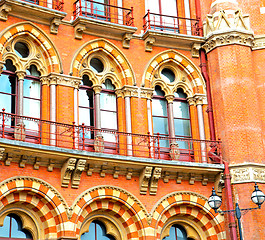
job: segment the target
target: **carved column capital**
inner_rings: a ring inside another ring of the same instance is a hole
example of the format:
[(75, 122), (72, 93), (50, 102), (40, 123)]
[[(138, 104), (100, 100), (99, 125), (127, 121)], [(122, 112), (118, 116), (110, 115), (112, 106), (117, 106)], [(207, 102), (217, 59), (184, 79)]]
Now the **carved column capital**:
[(24, 80), (25, 76), (26, 76), (26, 72), (24, 71), (16, 71), (16, 74), (18, 78), (18, 80)]
[(102, 90), (102, 86), (98, 85), (94, 85), (93, 87), (93, 91), (94, 89), (95, 94), (100, 94), (100, 93)]
[(174, 99), (174, 95), (166, 95), (165, 97), (168, 102), (169, 103), (173, 103)]

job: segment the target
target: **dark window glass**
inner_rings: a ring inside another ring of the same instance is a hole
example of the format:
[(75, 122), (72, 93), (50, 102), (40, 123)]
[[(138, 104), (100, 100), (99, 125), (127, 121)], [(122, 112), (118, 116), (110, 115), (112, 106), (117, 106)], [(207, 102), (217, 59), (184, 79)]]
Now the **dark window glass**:
[(5, 217), (3, 226), (1, 227), (0, 228), (0, 239), (33, 239), (31, 235), (27, 230), (23, 229), (22, 228), (22, 222), (20, 218), (17, 215), (13, 214), (9, 214), (9, 215)]
[(19, 57), (24, 58), (25, 58), (29, 56), (29, 49), (27, 45), (26, 44), (21, 42), (17, 42), (14, 47), (16, 53)]
[(164, 238), (163, 240), (188, 240), (186, 231), (185, 230), (183, 227), (177, 224), (173, 225), (170, 229), (170, 231), (169, 236)]
[(163, 79), (168, 82), (174, 82), (175, 80), (175, 75), (173, 71), (167, 68), (165, 68), (161, 71), (162, 79)]
[(104, 225), (104, 224), (99, 221), (94, 221), (90, 224), (89, 229), (89, 231), (83, 234), (82, 233), (81, 240), (115, 240), (115, 238), (110, 235), (106, 234), (106, 229)]
[(103, 72), (104, 68), (104, 66), (102, 62), (97, 58), (92, 58), (90, 62), (90, 65), (93, 71), (97, 73), (99, 73)]

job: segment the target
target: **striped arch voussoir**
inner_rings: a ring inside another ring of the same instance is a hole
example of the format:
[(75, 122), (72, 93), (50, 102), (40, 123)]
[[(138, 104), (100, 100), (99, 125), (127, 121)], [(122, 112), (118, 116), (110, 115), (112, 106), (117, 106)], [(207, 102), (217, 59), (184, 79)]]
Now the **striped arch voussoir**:
[(148, 65), (143, 76), (142, 85), (149, 87), (151, 87), (153, 79), (154, 79), (155, 71), (161, 66), (165, 63), (172, 61), (177, 64), (179, 69), (187, 74), (187, 77), (190, 82), (193, 89), (189, 89), (195, 94), (196, 93), (201, 94), (205, 94), (205, 83), (201, 74), (197, 67), (185, 56), (174, 50), (167, 50), (157, 55), (152, 59), (151, 60)]
[(155, 227), (155, 234), (156, 239), (160, 239), (162, 231), (162, 229), (170, 218), (177, 216), (192, 219), (202, 230), (205, 234), (208, 240), (221, 240), (225, 239), (224, 224), (224, 218), (220, 214), (216, 214), (209, 206), (206, 198), (201, 195), (195, 193), (189, 192), (177, 192), (167, 196), (160, 201), (152, 211), (152, 221), (151, 225)]
[(71, 64), (71, 67), (73, 75), (74, 76), (80, 77), (80, 73), (82, 69), (82, 64), (83, 62), (89, 55), (98, 51), (103, 51), (109, 59), (115, 63), (117, 71), (124, 77), (120, 80), (120, 87), (125, 84), (131, 85), (135, 84), (135, 77), (130, 64), (125, 56), (115, 45), (108, 41), (104, 39), (97, 39), (87, 43), (80, 48), (75, 55)]
[(58, 53), (54, 45), (47, 35), (40, 29), (36, 26), (29, 22), (22, 22), (13, 25), (8, 28), (3, 32), (1, 33), (0, 38), (0, 62), (3, 58), (3, 54), (5, 49), (9, 42), (10, 42), (14, 39), (19, 36), (26, 35), (30, 36), (32, 40), (32, 43), (35, 44), (41, 48), (45, 58), (46, 65), (45, 67), (47, 68), (48, 72), (58, 72), (58, 73), (62, 71), (62, 67), (60, 58)]
[(148, 214), (144, 207), (135, 197), (124, 190), (116, 187), (104, 186), (94, 188), (90, 189), (78, 198), (73, 206), (73, 213), (71, 221), (76, 224), (76, 234), (78, 235), (83, 222), (90, 214), (102, 209), (109, 212), (122, 224), (124, 228), (127, 233), (127, 239), (144, 239), (143, 229), (148, 226), (147, 220)]
[(64, 222), (68, 221), (66, 210), (67, 210), (67, 206), (64, 199), (62, 197), (54, 188), (47, 183), (41, 180), (36, 178), (26, 177), (17, 177), (8, 179), (0, 184), (0, 210), (7, 206), (11, 204), (18, 203), (23, 203), (23, 206), (32, 210), (40, 217), (40, 221), (43, 222), (45, 228), (44, 231), (46, 237), (50, 237), (54, 238), (60, 237), (64, 232)]

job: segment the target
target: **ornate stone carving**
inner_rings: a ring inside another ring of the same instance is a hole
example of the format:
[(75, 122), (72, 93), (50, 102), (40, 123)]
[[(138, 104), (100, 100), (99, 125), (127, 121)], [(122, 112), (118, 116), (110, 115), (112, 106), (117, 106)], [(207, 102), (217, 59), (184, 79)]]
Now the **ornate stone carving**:
[(19, 123), (15, 126), (14, 133), (14, 138), (15, 140), (24, 141), (25, 139), (25, 124), (23, 123)]
[(4, 65), (4, 62), (0, 61), (0, 75), (2, 73)]
[(13, 154), (11, 153), (7, 153), (6, 159), (5, 160), (5, 164), (6, 166), (10, 166), (11, 162), (13, 158)]
[(40, 165), (40, 157), (36, 157), (35, 160), (35, 164), (34, 162), (33, 168), (34, 170), (38, 170)]
[(159, 180), (161, 176), (162, 168), (156, 167), (155, 167), (153, 171), (153, 173), (151, 179), (149, 193), (150, 191), (150, 195), (156, 195), (157, 191), (158, 184), (158, 180)]
[(55, 164), (53, 160), (51, 159), (49, 159), (49, 164), (47, 168), (47, 171), (52, 172), (54, 167), (54, 163)]
[(93, 88), (93, 92), (94, 90), (95, 94), (99, 94), (101, 92), (102, 88), (102, 86), (100, 85), (94, 85)]
[(209, 179), (208, 178), (206, 175), (203, 175), (202, 184), (204, 186), (206, 186), (208, 182)]
[(84, 32), (86, 28), (87, 27), (83, 24), (80, 23), (76, 25), (74, 29), (75, 29), (75, 38), (79, 40), (83, 39), (82, 38), (83, 32)]
[(254, 40), (253, 33), (250, 28), (249, 20), (249, 16), (242, 14), (241, 10), (223, 10), (216, 12), (212, 15), (208, 14), (204, 23), (204, 34), (207, 40), (203, 47), (207, 52), (208, 52), (217, 47), (227, 45), (236, 44), (243, 45), (251, 47), (254, 45)]
[(191, 173), (190, 176), (189, 183), (190, 185), (194, 185), (195, 181), (195, 174)]
[(127, 170), (126, 178), (127, 180), (131, 180), (132, 176), (132, 170), (133, 169), (129, 168)]
[(117, 179), (119, 176), (120, 168), (118, 167), (114, 167), (113, 176), (114, 179)]
[(72, 180), (72, 188), (78, 188), (80, 183), (81, 177), (81, 175), (85, 168), (86, 160), (82, 159), (79, 159), (77, 162), (76, 167), (73, 173)]
[(19, 165), (19, 167), (24, 168), (27, 161), (29, 157), (24, 155), (21, 155)]
[(147, 37), (145, 40), (145, 51), (150, 52), (152, 51), (152, 48), (154, 44), (156, 39), (154, 38), (156, 37)]
[(178, 143), (174, 142), (170, 144), (170, 158), (173, 160), (179, 160), (180, 154), (179, 146)]
[(129, 49), (130, 45), (130, 41), (132, 38), (133, 34), (131, 33), (125, 33), (122, 38), (122, 44), (123, 48)]
[(192, 45), (191, 54), (192, 52), (192, 57), (195, 58), (199, 58), (199, 51), (201, 47), (201, 44), (197, 43), (195, 43)]
[(3, 160), (3, 157), (5, 152), (5, 148), (0, 148), (0, 160)]
[(145, 195), (147, 192), (149, 184), (149, 181), (152, 175), (152, 171), (153, 167), (150, 167), (148, 166), (144, 168), (141, 173), (139, 178), (140, 186), (140, 194), (141, 194)]
[(76, 160), (75, 158), (69, 158), (64, 164), (61, 170), (61, 186), (64, 187), (68, 187), (69, 184), (71, 179), (71, 176), (75, 168)]
[(12, 10), (11, 6), (7, 4), (3, 4), (0, 8), (0, 20), (3, 21), (7, 21), (8, 13)]
[(102, 165), (101, 168), (100, 173), (100, 177), (104, 177), (103, 178), (106, 176), (107, 166), (106, 165)]
[(93, 164), (89, 164), (88, 167), (87, 172), (87, 176), (92, 176), (92, 174), (94, 170), (94, 168), (95, 168)]
[(94, 142), (94, 148), (96, 152), (104, 152), (104, 140), (103, 136), (98, 134), (99, 135), (96, 135)]
[(50, 33), (55, 34), (59, 33), (58, 32), (59, 25), (61, 24), (61, 19), (59, 18), (53, 18), (50, 24)]
[(246, 181), (250, 180), (250, 174), (249, 169), (242, 168), (240, 169), (235, 169), (232, 171), (233, 175), (233, 182)]
[(163, 178), (164, 183), (168, 183), (169, 181), (170, 173), (167, 171), (165, 171), (162, 178)]
[(179, 184), (181, 184), (182, 178), (183, 178), (183, 174), (181, 173), (177, 173), (176, 183)]

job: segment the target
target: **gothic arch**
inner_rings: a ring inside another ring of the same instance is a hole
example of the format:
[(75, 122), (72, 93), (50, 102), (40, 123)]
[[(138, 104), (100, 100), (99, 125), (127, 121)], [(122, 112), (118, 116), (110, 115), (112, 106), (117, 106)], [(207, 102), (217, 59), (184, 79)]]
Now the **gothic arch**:
[(147, 211), (144, 207), (133, 195), (122, 189), (117, 187), (105, 186), (99, 186), (90, 189), (83, 193), (74, 203), (72, 209), (72, 215), (71, 222), (75, 223), (76, 229), (75, 231), (77, 236), (79, 235), (82, 227), (82, 223), (93, 214), (98, 211), (102, 210), (106, 211), (121, 224), (125, 230), (125, 235), (127, 240), (133, 239), (137, 239), (141, 240), (145, 239), (145, 229), (148, 225), (147, 221), (148, 215)]
[[(191, 97), (195, 94), (206, 94), (206, 88), (205, 83), (201, 74), (197, 67), (196, 67), (192, 61), (182, 54), (174, 50), (168, 50), (158, 54), (151, 59), (146, 68), (143, 75), (142, 82), (142, 86), (153, 88), (157, 85), (160, 85), (162, 89), (166, 95), (172, 95), (178, 87), (182, 88), (187, 95)], [(160, 68), (164, 66), (169, 66), (176, 70), (176, 80), (172, 83), (166, 83), (159, 75)]]
[[(10, 26), (0, 33), (0, 61), (4, 61), (8, 58), (12, 60), (14, 64), (17, 68), (17, 70), (26, 70), (22, 68), (24, 67), (19, 65), (19, 59), (16, 54), (12, 53), (12, 42), (17, 38), (30, 40), (29, 43), (31, 48), (36, 48), (36, 51), (32, 51), (35, 53), (31, 57), (31, 61), (36, 63), (38, 69), (42, 75), (46, 75), (51, 72), (56, 72), (58, 73), (63, 71), (62, 67), (62, 63), (58, 52), (55, 46), (50, 39), (46, 33), (32, 23), (30, 22), (21, 22)], [(24, 64), (28, 64), (26, 60)]]
[[(112, 66), (110, 69), (111, 73), (116, 75), (115, 80), (117, 81), (112, 83), (117, 87), (121, 88), (124, 85), (135, 85), (136, 84), (134, 73), (131, 66), (129, 62), (125, 56), (115, 45), (108, 41), (104, 39), (97, 39), (89, 42), (80, 47), (74, 56), (71, 64), (70, 68), (72, 72), (73, 76), (80, 77), (87, 71), (84, 70), (88, 68), (86, 61), (88, 57), (92, 54), (95, 56), (103, 56), (106, 58), (106, 62), (110, 61)], [(95, 85), (100, 84), (100, 80), (97, 81), (99, 82), (95, 82)]]
[(6, 180), (0, 184), (0, 213), (4, 212), (11, 207), (16, 207), (19, 205), (22, 209), (26, 208), (25, 209), (38, 218), (38, 223), (44, 227), (43, 232), (39, 235), (44, 235), (45, 239), (52, 238), (57, 238), (64, 235), (65, 230), (67, 230), (64, 223), (68, 220), (66, 211), (68, 207), (65, 201), (58, 191), (49, 184), (40, 179), (29, 177), (14, 177)]
[(203, 236), (202, 239), (206, 239), (210, 240), (215, 239), (222, 240), (226, 239), (225, 235), (224, 226), (224, 217), (219, 214), (214, 212), (210, 207), (207, 202), (207, 198), (199, 194), (186, 191), (181, 192), (175, 192), (170, 194), (166, 196), (157, 203), (154, 207), (151, 212), (152, 220), (151, 225), (154, 226), (154, 236), (156, 240), (161, 239), (161, 235), (164, 230), (164, 226), (166, 226), (169, 221), (175, 217), (179, 217), (178, 221), (181, 221), (181, 218), (187, 218), (193, 222), (196, 227)]

